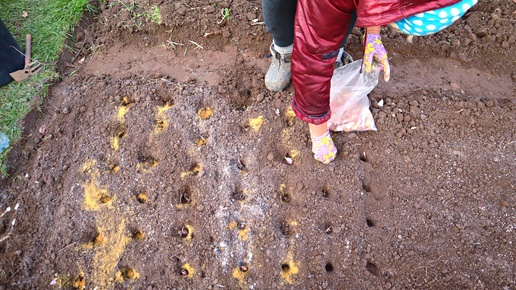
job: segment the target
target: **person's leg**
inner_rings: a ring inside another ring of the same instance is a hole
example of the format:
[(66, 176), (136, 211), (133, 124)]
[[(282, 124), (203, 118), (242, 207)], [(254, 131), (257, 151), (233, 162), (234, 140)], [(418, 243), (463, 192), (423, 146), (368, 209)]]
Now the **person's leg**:
[(355, 8), (353, 2), (328, 0), (324, 1), (299, 0), (295, 22), (295, 45), (293, 53), (293, 64), (292, 68), (295, 92), (292, 107), (298, 118), (309, 123), (312, 142), (312, 149), (315, 159), (323, 163), (329, 163), (335, 158), (337, 150), (332, 140), (327, 127), (327, 122), (330, 117), (329, 93), (334, 64), (340, 47), (346, 35), (342, 32), (349, 32), (352, 15)]
[(337, 59), (334, 66), (336, 68), (350, 63), (354, 61), (352, 57), (349, 53), (345, 51), (345, 46), (347, 42), (347, 40), (353, 29), (355, 25), (357, 17), (356, 12), (356, 10), (354, 10), (351, 16), (349, 23), (348, 29), (345, 35), (345, 37), (341, 45)]
[(274, 40), (270, 47), (272, 58), (271, 64), (265, 77), (265, 84), (268, 89), (272, 91), (280, 91), (286, 88), (290, 84), (291, 76), (291, 60), (294, 38), (294, 22), (297, 0), (262, 0), (262, 11), (266, 28)]
[(262, 11), (267, 32), (269, 32), (273, 39), (276, 46), (281, 47), (288, 47), (293, 45), (294, 39), (294, 22), (297, 0), (262, 0)]

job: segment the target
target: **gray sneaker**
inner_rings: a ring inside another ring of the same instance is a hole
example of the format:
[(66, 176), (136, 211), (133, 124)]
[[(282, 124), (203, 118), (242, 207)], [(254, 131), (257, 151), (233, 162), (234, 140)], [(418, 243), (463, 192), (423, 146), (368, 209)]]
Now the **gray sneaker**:
[(274, 44), (271, 44), (270, 49), (272, 56), (272, 61), (267, 72), (265, 76), (265, 86), (271, 91), (276, 92), (281, 91), (288, 87), (290, 83), (291, 79), (291, 61), (292, 53), (281, 54), (274, 49)]

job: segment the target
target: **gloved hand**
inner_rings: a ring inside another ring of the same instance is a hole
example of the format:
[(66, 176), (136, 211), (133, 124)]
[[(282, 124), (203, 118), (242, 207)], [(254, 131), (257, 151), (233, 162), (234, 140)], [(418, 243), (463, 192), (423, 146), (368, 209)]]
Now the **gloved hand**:
[(380, 64), (380, 69), (384, 71), (384, 80), (387, 82), (390, 78), (390, 66), (388, 60), (387, 52), (381, 40), (381, 36), (378, 34), (367, 34), (366, 37), (364, 56), (363, 62), (364, 64), (366, 73), (372, 72), (373, 59), (376, 59)]
[(328, 130), (324, 135), (317, 137), (311, 137), (312, 143), (312, 151), (314, 154), (314, 158), (318, 161), (323, 162), (321, 163), (327, 164), (334, 160), (336, 156), (337, 150), (330, 135)]

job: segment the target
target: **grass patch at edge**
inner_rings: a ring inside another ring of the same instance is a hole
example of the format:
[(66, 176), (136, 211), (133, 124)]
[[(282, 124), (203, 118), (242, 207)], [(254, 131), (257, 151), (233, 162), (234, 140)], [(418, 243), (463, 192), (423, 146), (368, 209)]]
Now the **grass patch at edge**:
[[(82, 16), (85, 8), (91, 9), (89, 0), (20, 0), (16, 1), (0, 0), (0, 17), (21, 48), (25, 50), (25, 34), (32, 34), (32, 58), (45, 64), (41, 72), (20, 83), (12, 82), (0, 88), (0, 131), (5, 133), (9, 137), (11, 146), (20, 140), (24, 125), (21, 121), (31, 110), (39, 108), (40, 104), (35, 104), (32, 100), (36, 98), (42, 100), (47, 96), (50, 83), (58, 77), (56, 64), (65, 42)], [(0, 153), (0, 177), (7, 177), (7, 157), (11, 147)]]

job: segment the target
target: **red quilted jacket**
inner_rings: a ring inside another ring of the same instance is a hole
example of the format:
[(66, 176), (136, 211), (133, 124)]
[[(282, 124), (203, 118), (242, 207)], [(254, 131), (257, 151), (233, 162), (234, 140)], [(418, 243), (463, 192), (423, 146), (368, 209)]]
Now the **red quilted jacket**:
[(357, 27), (382, 26), (418, 13), (443, 7), (459, 2), (461, 0), (298, 0), (295, 24), (295, 39), (292, 60), (292, 79), (295, 90), (295, 94), (292, 105), (294, 111), (301, 120), (316, 124), (322, 124), (330, 118), (329, 94), (331, 78), (333, 74), (333, 67), (339, 47), (345, 37), (352, 11), (356, 9), (358, 18), (356, 23)]

